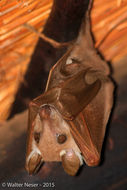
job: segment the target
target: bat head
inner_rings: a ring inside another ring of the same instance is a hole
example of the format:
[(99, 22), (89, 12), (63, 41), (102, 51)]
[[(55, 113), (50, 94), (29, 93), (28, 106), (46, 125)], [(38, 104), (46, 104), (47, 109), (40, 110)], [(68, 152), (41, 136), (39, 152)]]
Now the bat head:
[(26, 161), (26, 167), (28, 171), (30, 174), (35, 173), (40, 167), (44, 161), (61, 161), (65, 171), (70, 175), (75, 175), (77, 172), (80, 166), (83, 163), (82, 158), (80, 151), (71, 134), (69, 124), (64, 120), (59, 112), (53, 106), (46, 104), (48, 105), (42, 105), (39, 109), (37, 114), (32, 122), (32, 126), (33, 126), (32, 130), (31, 137), (30, 136), (31, 141), (29, 145), (29, 150)]

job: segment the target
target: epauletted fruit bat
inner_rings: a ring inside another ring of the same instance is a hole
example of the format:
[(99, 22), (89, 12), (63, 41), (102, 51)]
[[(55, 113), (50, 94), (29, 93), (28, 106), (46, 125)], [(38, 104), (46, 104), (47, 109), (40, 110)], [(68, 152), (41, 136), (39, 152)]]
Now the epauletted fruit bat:
[(99, 164), (102, 145), (105, 133), (106, 126), (109, 118), (113, 102), (113, 92), (114, 86), (112, 81), (110, 78), (110, 70), (107, 64), (98, 54), (94, 46), (90, 32), (89, 16), (86, 12), (85, 18), (82, 24), (77, 40), (69, 49), (66, 53), (53, 67), (50, 72), (45, 92), (30, 103), (29, 108), (28, 140), (27, 145), (26, 168), (30, 174), (35, 173), (44, 161), (61, 161), (64, 169), (69, 175), (75, 175), (80, 167), (83, 163), (83, 160), (89, 166), (95, 166)]

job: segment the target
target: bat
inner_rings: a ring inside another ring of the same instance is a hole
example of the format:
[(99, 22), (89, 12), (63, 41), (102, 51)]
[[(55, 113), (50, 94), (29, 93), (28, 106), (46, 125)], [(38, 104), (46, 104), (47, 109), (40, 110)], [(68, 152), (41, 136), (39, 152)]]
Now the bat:
[(68, 174), (74, 176), (78, 171), (84, 161), (89, 166), (95, 166), (99, 165), (102, 146), (105, 134), (107, 122), (108, 122), (113, 103), (113, 95), (114, 85), (110, 76), (110, 69), (107, 63), (99, 55), (94, 47), (94, 44), (91, 36), (90, 29), (89, 14), (87, 12), (81, 26), (79, 34), (75, 42), (58, 62), (54, 65), (50, 71), (45, 92), (30, 103), (29, 107), (28, 130), (26, 164), (26, 168), (29, 173), (32, 174), (36, 173), (44, 161), (50, 162), (51, 161), (61, 161), (64, 169)]

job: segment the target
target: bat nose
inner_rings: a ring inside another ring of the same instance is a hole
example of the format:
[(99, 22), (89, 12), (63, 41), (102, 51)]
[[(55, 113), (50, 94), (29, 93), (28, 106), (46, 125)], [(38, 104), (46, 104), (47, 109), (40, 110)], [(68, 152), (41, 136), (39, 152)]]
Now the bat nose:
[(51, 109), (49, 105), (45, 105), (42, 107), (41, 108), (39, 112), (40, 118), (43, 119), (48, 119), (49, 118), (51, 113)]
[(76, 175), (76, 173), (77, 173), (79, 169), (82, 164), (82, 163), (81, 159), (80, 159), (78, 154), (74, 153), (76, 152), (71, 149), (67, 150), (62, 150), (60, 153), (61, 158), (62, 162), (62, 165), (66, 173), (67, 173), (72, 176)]
[(43, 162), (42, 156), (36, 152), (32, 154), (31, 154), (28, 159), (28, 162), (26, 164), (26, 168), (28, 172), (30, 175), (35, 174), (37, 173), (41, 166)]

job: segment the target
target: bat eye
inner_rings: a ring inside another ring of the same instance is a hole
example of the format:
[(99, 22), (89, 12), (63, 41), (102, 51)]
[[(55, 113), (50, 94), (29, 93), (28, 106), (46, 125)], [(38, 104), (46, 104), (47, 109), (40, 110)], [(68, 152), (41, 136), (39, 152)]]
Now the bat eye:
[(67, 136), (64, 134), (57, 134), (57, 142), (60, 144), (66, 143), (64, 142), (67, 140)]
[(37, 143), (39, 143), (40, 139), (40, 133), (38, 132), (34, 132), (34, 138)]

